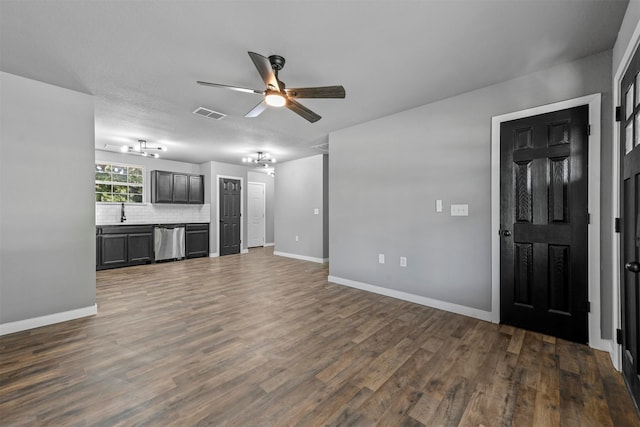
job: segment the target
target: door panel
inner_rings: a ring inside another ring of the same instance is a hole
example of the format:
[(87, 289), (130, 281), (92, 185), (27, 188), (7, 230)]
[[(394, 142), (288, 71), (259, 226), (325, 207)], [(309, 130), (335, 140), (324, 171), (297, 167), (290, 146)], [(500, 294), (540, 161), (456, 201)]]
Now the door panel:
[(265, 242), (265, 184), (250, 182), (248, 185), (248, 204), (247, 208), (248, 216), (248, 247), (254, 247), (263, 246)]
[(633, 263), (640, 262), (640, 149), (637, 145), (640, 141), (640, 97), (638, 93), (640, 80), (638, 76), (640, 69), (640, 54), (636, 50), (628, 69), (623, 77), (620, 89), (623, 95), (622, 114), (620, 126), (620, 154), (622, 167), (621, 176), (621, 211), (622, 215), (621, 244), (621, 285), (620, 292), (622, 328), (622, 366), (623, 376), (637, 405), (640, 404), (640, 366), (638, 342), (640, 338), (640, 298), (639, 285), (640, 275), (633, 267)]
[(240, 237), (241, 205), (241, 188), (239, 180), (224, 178), (220, 178), (219, 182), (220, 200), (220, 256), (240, 253)]
[(501, 322), (579, 342), (586, 342), (588, 337), (587, 314), (587, 141), (588, 105), (503, 123), (501, 129)]

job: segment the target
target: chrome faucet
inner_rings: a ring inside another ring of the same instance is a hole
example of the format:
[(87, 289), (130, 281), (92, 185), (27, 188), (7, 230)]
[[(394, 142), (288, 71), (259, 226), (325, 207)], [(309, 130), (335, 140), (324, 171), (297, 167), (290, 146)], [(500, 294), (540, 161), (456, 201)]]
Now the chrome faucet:
[(125, 206), (123, 202), (121, 205), (121, 216), (120, 221), (121, 223), (125, 221), (126, 221), (125, 210)]

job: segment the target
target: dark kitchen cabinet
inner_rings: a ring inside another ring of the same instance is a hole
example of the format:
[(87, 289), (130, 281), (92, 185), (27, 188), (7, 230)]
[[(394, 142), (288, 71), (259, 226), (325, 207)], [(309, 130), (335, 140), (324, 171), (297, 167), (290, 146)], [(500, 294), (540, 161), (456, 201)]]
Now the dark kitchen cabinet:
[(171, 172), (157, 171), (151, 171), (151, 177), (152, 203), (173, 203), (173, 175)]
[(153, 243), (153, 225), (145, 225), (143, 226), (98, 226), (96, 235), (97, 265), (97, 270), (149, 263), (154, 261)]
[(130, 263), (150, 262), (154, 260), (153, 246), (153, 232), (145, 232), (143, 233), (127, 234), (127, 262)]
[(154, 170), (156, 171), (151, 171), (151, 193), (152, 203), (196, 204), (204, 204), (204, 177), (201, 175), (195, 175)]
[(204, 257), (209, 256), (209, 223), (205, 224), (187, 224), (185, 234), (185, 254), (187, 258)]
[(101, 257), (100, 264), (104, 267), (125, 265), (127, 262), (127, 234), (111, 234), (102, 236), (101, 247)]
[(188, 204), (204, 204), (204, 180), (202, 175), (189, 175), (189, 187)]
[(189, 175), (183, 174), (179, 174), (173, 173), (173, 203), (189, 203)]

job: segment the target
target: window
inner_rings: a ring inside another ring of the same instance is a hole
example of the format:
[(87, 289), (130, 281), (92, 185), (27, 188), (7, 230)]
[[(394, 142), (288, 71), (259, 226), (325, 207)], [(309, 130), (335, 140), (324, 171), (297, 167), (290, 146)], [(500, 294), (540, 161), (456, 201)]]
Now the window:
[(144, 173), (144, 169), (140, 166), (135, 166), (104, 163), (95, 163), (95, 186), (96, 202), (110, 202), (143, 203)]

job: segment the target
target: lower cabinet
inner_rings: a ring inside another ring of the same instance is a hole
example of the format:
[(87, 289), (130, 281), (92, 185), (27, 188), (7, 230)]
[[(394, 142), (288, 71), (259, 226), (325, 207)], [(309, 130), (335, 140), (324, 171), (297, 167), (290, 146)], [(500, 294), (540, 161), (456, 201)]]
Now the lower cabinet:
[[(105, 225), (96, 227), (96, 269), (101, 270), (155, 262), (154, 249), (154, 225)], [(209, 223), (185, 224), (185, 258), (209, 257)]]
[(96, 242), (97, 250), (97, 270), (149, 263), (153, 262), (154, 258), (153, 247), (153, 225), (143, 226), (102, 226), (97, 228)]
[(205, 224), (187, 224), (185, 232), (185, 246), (186, 244), (185, 253), (187, 258), (204, 257), (209, 256), (209, 223)]

